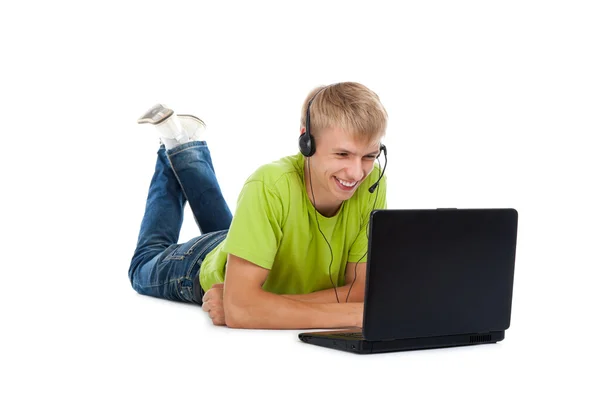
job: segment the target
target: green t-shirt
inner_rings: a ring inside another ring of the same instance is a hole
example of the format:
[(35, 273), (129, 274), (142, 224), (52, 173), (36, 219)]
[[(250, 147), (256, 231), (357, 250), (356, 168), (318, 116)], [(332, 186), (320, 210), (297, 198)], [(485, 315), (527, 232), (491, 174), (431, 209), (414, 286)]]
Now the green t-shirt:
[[(239, 196), (235, 213), (227, 237), (205, 257), (200, 269), (200, 284), (206, 292), (216, 283), (224, 282), (227, 253), (230, 253), (269, 270), (269, 275), (263, 286), (264, 290), (278, 294), (302, 294), (332, 288), (329, 272), (331, 253), (317, 225), (314, 208), (305, 189), (304, 176), (304, 158), (300, 152), (260, 167), (247, 179)], [(330, 243), (333, 256), (331, 267), (331, 278), (338, 287), (345, 284), (346, 262), (366, 262), (368, 220), (376, 198), (375, 210), (387, 208), (386, 195), (386, 180), (385, 175), (373, 194), (367, 190), (379, 177), (380, 171), (377, 163), (371, 174), (361, 184), (352, 197), (344, 202), (335, 216), (327, 218), (317, 212), (320, 229)]]

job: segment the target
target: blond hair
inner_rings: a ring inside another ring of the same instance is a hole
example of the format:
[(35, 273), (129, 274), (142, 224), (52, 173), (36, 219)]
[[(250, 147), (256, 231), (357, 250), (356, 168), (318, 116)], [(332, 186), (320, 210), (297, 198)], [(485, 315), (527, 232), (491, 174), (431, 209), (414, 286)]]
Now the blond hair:
[(310, 105), (310, 133), (316, 138), (323, 129), (339, 128), (349, 133), (353, 139), (361, 141), (372, 142), (385, 136), (388, 115), (377, 94), (361, 84), (354, 82), (343, 82), (331, 85), (317, 87), (310, 92), (303, 104), (301, 118), (301, 128), (306, 126), (306, 112), (309, 101), (313, 99)]

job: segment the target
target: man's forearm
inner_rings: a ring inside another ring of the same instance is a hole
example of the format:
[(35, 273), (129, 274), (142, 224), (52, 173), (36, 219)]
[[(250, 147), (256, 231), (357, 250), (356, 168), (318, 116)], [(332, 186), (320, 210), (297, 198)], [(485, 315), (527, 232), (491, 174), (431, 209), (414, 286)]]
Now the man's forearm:
[[(283, 297), (304, 302), (313, 303), (337, 303), (339, 298), (339, 303), (345, 303), (348, 296), (347, 302), (364, 302), (364, 287), (356, 284), (350, 289), (350, 284), (340, 287), (323, 290), (307, 294), (302, 294), (282, 295)], [(350, 297), (348, 294), (349, 290), (350, 292)], [(337, 299), (336, 296), (336, 290), (337, 292)]]
[(303, 302), (268, 292), (261, 290), (247, 299), (245, 305), (225, 304), (226, 325), (233, 328), (262, 329), (304, 329), (329, 328), (362, 327), (363, 303), (333, 304)]

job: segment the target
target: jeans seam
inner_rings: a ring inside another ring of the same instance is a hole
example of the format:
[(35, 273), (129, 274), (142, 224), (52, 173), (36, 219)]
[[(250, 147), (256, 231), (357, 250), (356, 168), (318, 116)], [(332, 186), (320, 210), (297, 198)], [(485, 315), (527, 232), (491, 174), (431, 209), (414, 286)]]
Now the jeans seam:
[[(174, 155), (179, 153), (181, 151), (177, 151), (179, 152), (170, 155), (168, 152), (164, 152), (168, 159), (171, 169), (178, 182), (184, 196), (188, 203), (189, 205), (189, 199), (184, 187), (183, 186), (181, 180), (176, 171), (173, 165), (173, 163), (171, 159), (171, 155)], [(196, 219), (195, 215), (193, 215), (194, 219), (195, 220), (198, 227), (200, 226), (197, 220)], [(180, 150), (184, 152), (185, 149)]]
[[(184, 281), (185, 280), (189, 278), (183, 277), (177, 280), (177, 289), (178, 295), (182, 296), (183, 300), (187, 301), (194, 302), (193, 283), (192, 281), (192, 286), (184, 286), (182, 285)], [(189, 299), (183, 294), (187, 291), (190, 296)], [(193, 281), (193, 278), (189, 279)]]
[[(198, 246), (202, 239), (202, 237), (197, 241), (190, 247), (186, 253), (183, 254), (188, 255), (192, 254), (194, 248)], [(214, 232), (209, 232), (209, 233), (205, 235), (209, 235), (209, 237), (212, 233), (214, 237), (215, 235), (216, 237), (216, 233)]]
[[(194, 266), (203, 255), (204, 257), (209, 253), (208, 249), (210, 248), (219, 240), (220, 236), (216, 231), (214, 236), (205, 248), (203, 252), (201, 252), (191, 265)], [(188, 272), (188, 276), (190, 275), (191, 269)], [(192, 277), (193, 280), (196, 277)]]
[[(196, 242), (184, 253), (181, 255), (170, 255), (166, 257), (165, 256), (165, 260), (182, 260), (184, 259), (191, 254), (192, 254), (193, 250), (199, 245), (201, 241), (207, 239), (204, 237), (200, 236)], [(211, 232), (204, 235), (203, 236), (217, 235), (216, 234), (216, 232)], [(173, 253), (174, 253), (178, 250), (174, 250)]]
[(140, 288), (155, 288), (165, 286), (171, 284), (172, 284), (175, 282), (181, 281), (181, 278), (177, 278), (175, 279), (171, 279), (171, 280), (154, 285), (154, 284), (143, 285), (143, 286), (138, 284), (137, 286)]
[[(181, 289), (180, 293), (183, 297), (184, 295), (185, 300), (191, 302), (191, 303), (195, 303), (194, 298), (193, 286), (187, 286)], [(188, 296), (187, 296), (183, 294), (187, 292)]]
[[(171, 169), (179, 184), (183, 194), (191, 208), (191, 202), (190, 204), (189, 198), (184, 188), (180, 178), (176, 170), (173, 165), (173, 163), (171, 159), (171, 156), (178, 154), (181, 152), (185, 151), (187, 149), (193, 147), (197, 147), (195, 146), (188, 146), (174, 153), (170, 154), (167, 152), (165, 153), (168, 159), (171, 166)], [(192, 211), (192, 215), (196, 224), (200, 230), (200, 224), (196, 217), (195, 213), (193, 212)]]
[[(207, 245), (204, 252), (204, 258), (209, 253), (208, 249), (209, 249), (223, 237), (227, 235), (227, 233), (223, 233), (223, 231), (217, 231), (214, 237), (211, 241), (208, 246)], [(192, 298), (194, 298), (193, 284), (195, 279), (200, 279), (199, 274), (200, 276), (200, 269), (199, 267), (198, 277), (195, 276), (191, 278), (192, 280)], [(198, 283), (201, 295), (203, 297), (205, 293), (199, 281)], [(201, 252), (193, 264), (192, 262), (192, 267), (196, 265), (202, 254)], [(189, 276), (192, 269), (186, 274)], [(212, 251), (214, 249), (214, 248), (210, 250)]]
[(201, 142), (203, 141), (198, 141), (199, 143), (197, 144), (193, 142), (189, 142), (185, 144), (189, 144), (189, 145), (184, 147), (170, 154), (166, 150), (165, 154), (167, 154), (167, 156), (170, 156), (178, 154), (190, 148), (195, 147), (207, 147), (206, 144), (202, 144)]

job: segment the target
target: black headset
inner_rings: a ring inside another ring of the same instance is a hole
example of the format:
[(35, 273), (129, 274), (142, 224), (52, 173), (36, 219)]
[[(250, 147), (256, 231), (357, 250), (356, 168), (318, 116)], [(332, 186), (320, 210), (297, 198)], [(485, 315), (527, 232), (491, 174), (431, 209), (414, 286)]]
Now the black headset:
[(318, 91), (309, 101), (307, 106), (305, 126), (305, 132), (301, 134), (299, 140), (299, 144), (300, 152), (306, 157), (310, 157), (314, 154), (316, 150), (314, 137), (310, 133), (310, 107), (315, 97), (322, 91), (328, 87), (325, 87)]
[[(314, 193), (312, 186), (312, 178), (310, 172), (310, 158), (316, 153), (316, 143), (313, 136), (310, 132), (310, 107), (316, 96), (330, 86), (326, 86), (319, 90), (309, 101), (307, 106), (305, 126), (305, 132), (300, 135), (299, 142), (299, 146), (301, 154), (308, 158), (309, 175), (311, 190), (313, 197), (313, 206), (315, 202)], [(379, 156), (383, 150), (385, 161), (384, 167), (377, 181), (368, 189), (370, 193), (374, 192), (383, 176), (387, 165), (387, 149), (385, 145), (381, 144), (380, 147), (380, 152), (377, 156), (377, 160), (379, 164)], [(316, 206), (315, 209), (315, 220), (316, 218), (318, 228), (328, 245), (331, 254), (331, 258), (329, 266), (329, 275), (336, 297), (337, 302), (339, 303), (339, 299), (337, 293), (337, 287), (333, 282), (331, 275), (331, 266), (333, 259), (333, 253), (330, 245), (325, 236), (321, 230), (316, 213)], [(365, 257), (368, 251), (355, 263), (354, 279), (349, 289), (346, 299), (347, 302), (354, 283), (357, 277), (356, 271), (358, 263)], [(373, 206), (373, 212), (377, 200), (379, 189), (377, 192)], [(357, 236), (350, 247), (352, 247), (358, 238)]]

